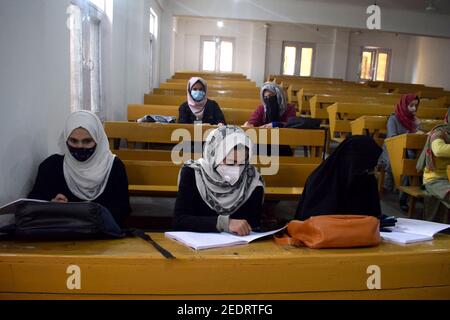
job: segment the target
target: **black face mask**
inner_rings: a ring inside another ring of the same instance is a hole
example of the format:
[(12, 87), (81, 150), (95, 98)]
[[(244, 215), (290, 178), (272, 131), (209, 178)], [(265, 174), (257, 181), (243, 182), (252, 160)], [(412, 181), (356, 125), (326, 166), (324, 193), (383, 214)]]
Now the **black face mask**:
[(76, 148), (71, 146), (67, 143), (68, 148), (71, 154), (76, 160), (80, 162), (84, 162), (88, 160), (94, 153), (96, 149), (96, 144), (94, 147), (90, 148)]
[(278, 100), (276, 95), (272, 96), (264, 97), (264, 102), (266, 106), (267, 114), (266, 114), (268, 122), (280, 121), (279, 108)]

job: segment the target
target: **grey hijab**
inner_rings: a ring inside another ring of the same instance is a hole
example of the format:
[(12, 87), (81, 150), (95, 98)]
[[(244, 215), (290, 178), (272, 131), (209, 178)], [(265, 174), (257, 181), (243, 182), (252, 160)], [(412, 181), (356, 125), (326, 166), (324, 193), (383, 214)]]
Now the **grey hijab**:
[[(196, 161), (190, 160), (183, 165), (195, 170), (196, 183), (198, 191), (207, 205), (219, 215), (231, 215), (241, 207), (250, 197), (256, 187), (260, 186), (264, 187), (264, 182), (262, 177), (253, 165), (249, 163), (252, 153), (252, 142), (242, 129), (236, 126), (221, 126), (210, 133), (205, 143), (203, 157)], [(249, 155), (242, 166), (242, 171), (238, 180), (233, 186), (228, 182), (217, 172), (216, 168), (224, 159), (238, 144), (247, 147), (249, 151)]]
[(285, 112), (287, 108), (287, 101), (283, 88), (277, 84), (272, 82), (265, 82), (261, 88), (260, 93), (260, 98), (262, 102), (264, 107), (265, 116), (267, 119), (267, 108), (266, 104), (264, 100), (264, 90), (268, 90), (276, 94), (279, 107), (279, 113), (280, 119)]

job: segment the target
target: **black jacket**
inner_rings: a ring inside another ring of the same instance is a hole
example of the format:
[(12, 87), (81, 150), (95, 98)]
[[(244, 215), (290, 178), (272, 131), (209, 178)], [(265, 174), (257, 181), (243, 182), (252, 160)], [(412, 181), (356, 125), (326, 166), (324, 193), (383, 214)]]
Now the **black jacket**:
[[(203, 116), (202, 123), (208, 123), (212, 125), (216, 125), (220, 123), (226, 124), (224, 115), (219, 106), (214, 100), (207, 99), (207, 103), (206, 103)], [(196, 119), (195, 115), (192, 112), (189, 107), (188, 102), (184, 102), (179, 108), (179, 112), (178, 123), (193, 124)]]
[[(63, 168), (63, 164), (64, 156), (56, 154), (49, 157), (40, 164), (36, 180), (32, 190), (29, 194), (27, 198), (45, 200), (49, 201), (54, 198), (57, 194), (62, 194), (68, 198), (69, 202), (79, 202), (84, 201), (75, 196), (68, 187), (64, 177)], [(118, 224), (122, 226), (125, 219), (131, 211), (129, 200), (128, 187), (128, 180), (123, 162), (116, 156), (114, 161), (107, 184), (103, 192), (93, 202), (100, 204), (108, 209)]]

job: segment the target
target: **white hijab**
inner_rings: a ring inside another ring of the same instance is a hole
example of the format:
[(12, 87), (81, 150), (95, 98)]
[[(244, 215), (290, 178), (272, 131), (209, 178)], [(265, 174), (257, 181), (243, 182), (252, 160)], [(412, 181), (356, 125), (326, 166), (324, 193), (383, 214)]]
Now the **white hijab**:
[[(95, 114), (88, 111), (78, 111), (73, 113), (67, 118), (64, 130), (59, 143), (64, 157), (63, 169), (65, 180), (71, 192), (80, 199), (88, 201), (94, 200), (104, 192), (114, 161), (115, 155), (111, 153), (107, 137), (102, 124), (99, 118)], [(85, 162), (81, 162), (75, 159), (71, 154), (67, 146), (67, 141), (72, 132), (79, 127), (86, 129), (96, 142), (96, 149), (93, 155)]]
[[(241, 128), (234, 126), (222, 126), (210, 133), (205, 143), (203, 157), (196, 161), (190, 161), (186, 162), (185, 166), (195, 169), (196, 184), (199, 192), (202, 198), (208, 205), (213, 210), (219, 215), (231, 215), (241, 207), (250, 197), (256, 187), (260, 186), (264, 187), (264, 181), (254, 166), (249, 163), (249, 159), (251, 158), (253, 145), (250, 139)], [(249, 155), (246, 159), (244, 168), (238, 181), (233, 185), (228, 182), (217, 172), (216, 168), (233, 149), (239, 145), (247, 147), (249, 151)]]

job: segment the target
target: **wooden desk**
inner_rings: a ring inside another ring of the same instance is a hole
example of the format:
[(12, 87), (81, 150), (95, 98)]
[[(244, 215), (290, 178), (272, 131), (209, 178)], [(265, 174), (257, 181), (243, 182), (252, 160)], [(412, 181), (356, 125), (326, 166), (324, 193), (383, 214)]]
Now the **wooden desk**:
[[(258, 240), (248, 245), (195, 251), (166, 238), (160, 233), (153, 233), (151, 237), (175, 256), (174, 260), (167, 260), (149, 244), (138, 238), (129, 238), (114, 240), (36, 243), (20, 242), (0, 242), (0, 299), (228, 299), (450, 299), (450, 236), (437, 234), (434, 241), (406, 245), (383, 243), (379, 247), (355, 249), (326, 249), (316, 250), (301, 248), (277, 246), (272, 240)], [(67, 268), (72, 265), (79, 266), (81, 274), (80, 280), (81, 290), (68, 290), (67, 285)], [(373, 265), (379, 266), (381, 271), (381, 290), (368, 290), (367, 283), (369, 276), (366, 269)]]
[(448, 165), (447, 168), (447, 175), (449, 182), (450, 180), (450, 165)]

